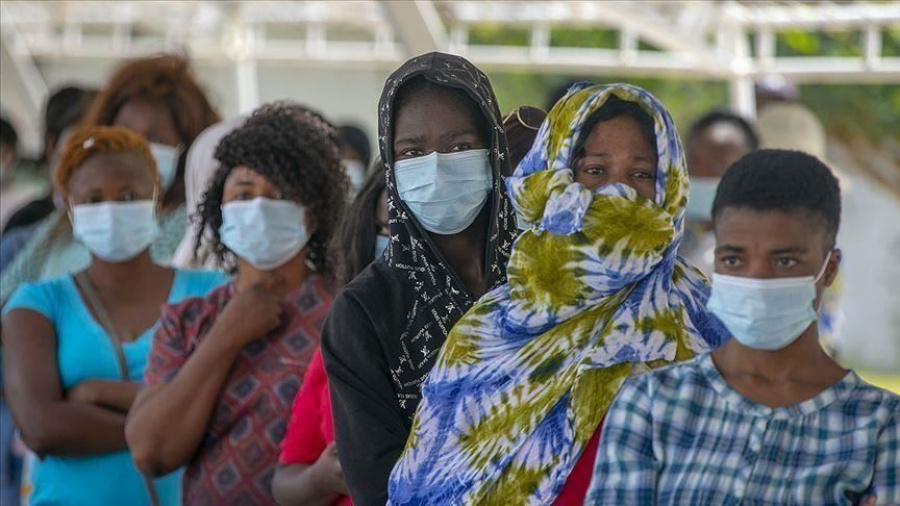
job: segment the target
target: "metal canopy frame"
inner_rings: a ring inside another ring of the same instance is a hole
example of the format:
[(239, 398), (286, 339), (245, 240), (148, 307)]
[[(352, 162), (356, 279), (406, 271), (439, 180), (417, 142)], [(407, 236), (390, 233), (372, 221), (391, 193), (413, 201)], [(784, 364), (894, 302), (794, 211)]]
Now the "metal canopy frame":
[[(795, 82), (900, 83), (900, 58), (881, 54), (885, 30), (900, 31), (900, 1), (881, 2), (789, 1), (553, 1), (429, 0), (276, 1), (264, 0), (222, 1), (199, 0), (109, 1), (81, 0), (44, 1), (3, 0), (0, 4), (1, 38), (36, 105), (42, 103), (47, 91), (35, 62), (65, 59), (119, 59), (163, 51), (181, 51), (200, 61), (233, 64), (241, 111), (257, 105), (257, 63), (274, 62), (313, 66), (392, 68), (411, 55), (434, 50), (463, 54), (486, 69), (586, 75), (606, 73), (729, 81), (732, 92), (732, 106), (749, 117), (754, 115), (753, 81), (775, 73)], [(860, 55), (853, 57), (783, 57), (776, 54), (776, 34), (788, 30), (849, 30), (861, 33)], [(618, 32), (617, 48), (558, 47), (551, 44), (551, 31), (560, 28), (602, 28)], [(490, 46), (469, 43), (472, 30), (484, 25), (517, 28), (530, 34), (525, 46)], [(641, 49), (641, 42), (657, 50)]]

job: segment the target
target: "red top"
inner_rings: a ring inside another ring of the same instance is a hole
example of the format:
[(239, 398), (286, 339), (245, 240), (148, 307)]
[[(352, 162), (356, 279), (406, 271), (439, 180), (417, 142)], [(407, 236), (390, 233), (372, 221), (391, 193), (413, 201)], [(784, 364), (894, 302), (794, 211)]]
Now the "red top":
[[(303, 380), (303, 384), (293, 403), (292, 413), (285, 437), (281, 444), (280, 463), (287, 465), (301, 464), (308, 465), (314, 464), (323, 451), (334, 439), (333, 420), (329, 390), (321, 350), (317, 350), (311, 361)], [(342, 506), (349, 506), (353, 503), (349, 497), (342, 496), (335, 504)]]
[(560, 494), (554, 502), (554, 506), (581, 506), (584, 502), (592, 477), (603, 422), (601, 422), (594, 434), (585, 447), (580, 457), (568, 478)]
[[(321, 278), (313, 276), (301, 287), (286, 296), (283, 302), (284, 311), (281, 325), (265, 337), (246, 346), (237, 357), (224, 384), (199, 448), (186, 468), (183, 485), (183, 503), (193, 505), (243, 504), (264, 505), (275, 504), (271, 491), (271, 483), (277, 464), (279, 447), (289, 420), (291, 404), (299, 389), (308, 365), (320, 343), (320, 333), (332, 300), (331, 292)], [(171, 381), (201, 342), (235, 292), (234, 284), (230, 284), (213, 291), (204, 298), (195, 298), (164, 307), (159, 330), (155, 334), (144, 382), (149, 385)]]

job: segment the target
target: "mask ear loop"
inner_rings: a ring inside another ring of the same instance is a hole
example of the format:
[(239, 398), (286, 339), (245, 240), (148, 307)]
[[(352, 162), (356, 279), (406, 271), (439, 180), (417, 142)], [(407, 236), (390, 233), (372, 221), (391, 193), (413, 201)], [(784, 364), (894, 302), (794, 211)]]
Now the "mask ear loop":
[[(814, 280), (814, 285), (818, 283), (823, 278), (832, 255), (833, 250), (829, 250), (826, 256), (823, 264), (818, 274)], [(816, 312), (817, 314), (821, 313), (825, 301), (824, 290), (822, 296), (816, 308)]]
[(818, 283), (823, 278), (832, 255), (833, 250), (830, 250), (827, 254), (825, 258), (824, 262), (819, 272), (815, 278), (814, 283)]

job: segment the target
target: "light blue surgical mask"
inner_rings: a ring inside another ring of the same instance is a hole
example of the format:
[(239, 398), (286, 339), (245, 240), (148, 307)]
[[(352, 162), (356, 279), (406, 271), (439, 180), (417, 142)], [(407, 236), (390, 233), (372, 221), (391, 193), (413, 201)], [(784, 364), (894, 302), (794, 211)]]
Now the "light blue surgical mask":
[(231, 252), (260, 270), (269, 271), (282, 266), (295, 257), (307, 243), (309, 238), (305, 223), (305, 208), (291, 201), (270, 199), (259, 197), (249, 201), (234, 201), (222, 205), (222, 224), (219, 230), (221, 241)]
[(156, 162), (158, 171), (160, 178), (160, 184), (164, 193), (169, 191), (174, 184), (177, 173), (178, 163), (181, 152), (180, 147), (174, 147), (158, 143), (150, 143), (150, 150)]
[(451, 235), (461, 232), (472, 224), (485, 204), (493, 186), (493, 173), (489, 158), (489, 149), (481, 149), (450, 153), (434, 153), (424, 156), (395, 162), (395, 173), (397, 188), (400, 197), (425, 230), (440, 235)]
[(687, 219), (702, 222), (708, 222), (712, 221), (712, 208), (720, 180), (719, 178), (691, 177), (689, 197), (685, 212)]
[(131, 259), (147, 249), (158, 234), (158, 227), (156, 217), (156, 207), (154, 199), (128, 202), (104, 202), (92, 204), (73, 205), (70, 217), (72, 222), (73, 234), (93, 255), (107, 262), (123, 262)]
[(375, 245), (375, 259), (381, 258), (388, 247), (390, 243), (390, 238), (386, 236), (377, 235)]
[(366, 167), (360, 160), (354, 160), (344, 159), (340, 161), (348, 178), (350, 185), (350, 197), (355, 196), (360, 190), (365, 183), (366, 175)]
[(725, 326), (736, 340), (746, 347), (761, 350), (774, 351), (782, 349), (795, 342), (810, 325), (818, 319), (817, 311), (813, 306), (816, 296), (816, 285), (823, 276), (831, 255), (830, 251), (818, 275), (802, 277), (762, 279), (713, 274), (712, 281), (712, 291), (707, 307)]

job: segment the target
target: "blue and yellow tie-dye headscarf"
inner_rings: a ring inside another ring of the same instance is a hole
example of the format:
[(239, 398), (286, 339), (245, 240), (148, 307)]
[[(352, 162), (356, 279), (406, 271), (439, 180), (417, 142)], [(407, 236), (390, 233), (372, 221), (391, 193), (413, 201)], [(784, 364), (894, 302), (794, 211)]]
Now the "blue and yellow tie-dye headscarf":
[[(550, 112), (531, 149), (507, 184), (524, 232), (515, 243), (508, 270), (508, 283), (486, 294), (453, 328), (424, 386), (422, 400), (404, 454), (393, 471), (389, 485), (390, 504), (551, 504), (559, 493), (587, 442), (592, 437), (617, 391), (636, 363), (658, 364), (682, 359), (713, 349), (725, 341), (725, 329), (704, 310), (708, 289), (702, 275), (678, 258), (688, 191), (688, 177), (681, 145), (671, 117), (659, 101), (644, 90), (630, 85), (594, 86), (577, 84)], [(578, 141), (590, 116), (612, 96), (639, 104), (654, 119), (658, 158), (655, 202), (641, 197), (633, 188), (617, 183), (592, 191), (574, 181), (573, 171)]]

